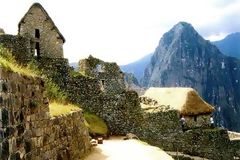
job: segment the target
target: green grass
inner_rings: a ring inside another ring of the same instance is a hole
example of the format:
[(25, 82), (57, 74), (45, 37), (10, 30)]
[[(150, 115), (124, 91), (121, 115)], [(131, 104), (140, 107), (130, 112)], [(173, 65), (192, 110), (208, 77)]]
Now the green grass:
[(47, 95), (49, 99), (55, 101), (62, 102), (62, 103), (67, 101), (67, 94), (61, 90), (59, 86), (58, 85), (54, 83), (50, 80), (46, 78), (44, 79), (46, 83), (45, 84), (47, 92)]
[(50, 113), (51, 117), (62, 116), (63, 116), (75, 111), (79, 111), (82, 109), (80, 108), (79, 107), (72, 104), (65, 104), (57, 102), (51, 102), (49, 105)]
[(32, 70), (28, 68), (20, 66), (21, 65), (18, 65), (16, 61), (12, 55), (12, 54), (8, 49), (4, 48), (1, 45), (0, 48), (0, 67), (1, 67), (7, 70), (14, 72), (19, 73), (23, 75), (34, 77), (37, 77), (37, 74)]
[(36, 62), (33, 59), (30, 63), (29, 62), (27, 67), (24, 67), (18, 64), (14, 57), (13, 57), (11, 52), (7, 49), (3, 47), (0, 44), (0, 67), (1, 67), (6, 70), (10, 71), (24, 75), (32, 77), (39, 77), (41, 76), (44, 80), (46, 85), (47, 95), (50, 100), (60, 101), (61, 102), (65, 102), (67, 98), (67, 97), (66, 93), (63, 92), (58, 85), (53, 82), (52, 81), (52, 80), (43, 75), (41, 71), (37, 68)]
[(85, 121), (85, 125), (88, 127), (90, 134), (95, 135), (107, 135), (108, 131), (107, 125), (106, 124), (102, 119), (95, 115), (90, 113), (84, 113)]

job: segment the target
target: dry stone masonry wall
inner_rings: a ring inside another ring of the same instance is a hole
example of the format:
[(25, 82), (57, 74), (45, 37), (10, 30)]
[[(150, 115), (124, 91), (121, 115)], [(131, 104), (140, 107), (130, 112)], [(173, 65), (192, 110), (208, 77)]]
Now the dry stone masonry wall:
[(29, 77), (0, 68), (0, 143), (0, 159), (5, 160), (11, 159), (26, 160), (58, 159), (70, 159), (77, 160), (82, 159), (89, 150), (90, 144), (89, 146), (88, 132), (83, 121), (83, 116), (81, 111), (70, 114), (64, 117), (58, 117), (51, 119), (49, 113), (48, 100), (45, 95), (44, 82), (41, 78), (35, 77)]
[(7, 48), (12, 52), (13, 56), (17, 59), (19, 63), (24, 64), (25, 64), (31, 60), (33, 56), (32, 52), (31, 51), (33, 46), (28, 38), (17, 35), (18, 36), (13, 35), (3, 34), (4, 35), (0, 35), (0, 45), (1, 45), (6, 48)]

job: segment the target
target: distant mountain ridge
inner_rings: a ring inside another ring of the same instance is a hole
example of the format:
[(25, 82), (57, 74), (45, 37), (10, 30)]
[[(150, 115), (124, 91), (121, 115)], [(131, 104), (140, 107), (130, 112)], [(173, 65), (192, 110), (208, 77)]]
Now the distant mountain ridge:
[(209, 103), (215, 106), (216, 111), (215, 114), (215, 120), (218, 125), (223, 126), (231, 130), (240, 131), (240, 123), (239, 125), (240, 117), (240, 62), (238, 59), (225, 56), (220, 52), (218, 48), (208, 41), (203, 39), (194, 29), (191, 24), (184, 22), (180, 22), (174, 26), (171, 30), (164, 34), (159, 43), (152, 57), (150, 62), (144, 71), (144, 75), (142, 85), (146, 87), (191, 87), (197, 90), (202, 97)]
[(235, 32), (237, 33), (233, 33), (227, 36), (223, 39), (218, 41), (212, 42), (213, 44), (217, 46), (222, 53), (228, 56), (235, 57), (239, 59), (240, 59), (240, 32)]
[(120, 66), (121, 70), (124, 72), (135, 74), (134, 75), (137, 79), (139, 83), (140, 81), (143, 76), (144, 70), (150, 61), (151, 58), (153, 54), (152, 52), (151, 54), (149, 54), (134, 62), (129, 64)]

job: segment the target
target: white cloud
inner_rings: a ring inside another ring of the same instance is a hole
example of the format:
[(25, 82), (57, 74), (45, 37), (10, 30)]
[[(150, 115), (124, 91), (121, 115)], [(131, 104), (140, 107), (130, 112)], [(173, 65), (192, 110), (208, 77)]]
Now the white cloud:
[[(157, 46), (159, 40), (164, 32), (168, 31), (172, 26), (180, 21), (186, 21), (192, 24), (203, 36), (208, 38), (215, 37), (232, 32), (236, 32), (240, 26), (238, 22), (235, 18), (239, 18), (240, 2), (236, 0), (167, 0), (100, 0), (78, 0), (80, 1), (72, 0), (64, 1), (50, 0), (38, 0), (47, 11), (54, 21), (66, 39), (66, 43), (64, 46), (65, 56), (71, 61), (77, 61), (81, 58), (86, 57), (90, 54), (106, 61), (115, 61), (121, 64), (125, 64), (140, 58), (146, 54), (153, 52)], [(13, 34), (17, 34), (17, 24), (22, 16), (23, 16), (30, 6), (35, 1), (31, 0), (9, 0), (1, 2), (0, 19), (0, 27), (4, 28), (6, 32)]]

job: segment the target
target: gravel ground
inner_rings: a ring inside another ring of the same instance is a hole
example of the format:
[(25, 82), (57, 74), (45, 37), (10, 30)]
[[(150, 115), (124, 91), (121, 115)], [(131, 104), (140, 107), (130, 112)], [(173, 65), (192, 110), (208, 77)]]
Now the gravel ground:
[(160, 149), (156, 147), (151, 146), (147, 144), (137, 140), (123, 140), (122, 141), (123, 137), (113, 137), (108, 140), (104, 140), (103, 144), (100, 144), (92, 149), (92, 151), (89, 155), (85, 160), (173, 160), (173, 158), (167, 154), (167, 153)]

